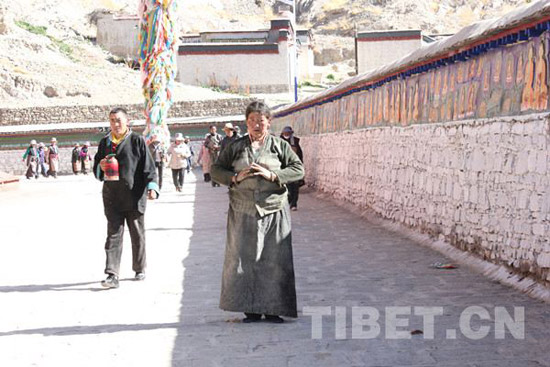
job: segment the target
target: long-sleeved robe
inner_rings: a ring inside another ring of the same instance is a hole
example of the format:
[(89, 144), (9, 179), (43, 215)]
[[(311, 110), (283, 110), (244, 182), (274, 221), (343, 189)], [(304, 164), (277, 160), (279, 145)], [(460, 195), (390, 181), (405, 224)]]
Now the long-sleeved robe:
[[(222, 151), (217, 161), (212, 165), (211, 174), (215, 181), (230, 186), (230, 206), (228, 214), (226, 248), (221, 290), (220, 308), (230, 311), (297, 317), (296, 294), (292, 252), (291, 223), (285, 183), (300, 180), (304, 175), (303, 165), (288, 143), (277, 137), (269, 135), (257, 154), (252, 149), (248, 135), (238, 139)], [(237, 185), (231, 185), (231, 180), (234, 175), (247, 167), (254, 162), (260, 164), (276, 174), (277, 178), (274, 183), (260, 177), (247, 178)]]

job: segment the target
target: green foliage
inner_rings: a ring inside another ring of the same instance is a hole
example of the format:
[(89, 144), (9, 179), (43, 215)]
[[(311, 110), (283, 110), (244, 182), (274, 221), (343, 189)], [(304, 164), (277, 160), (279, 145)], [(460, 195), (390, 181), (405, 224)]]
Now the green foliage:
[(75, 60), (72, 56), (73, 51), (71, 47), (67, 44), (61, 40), (47, 34), (47, 27), (41, 26), (35, 26), (24, 21), (16, 20), (15, 24), (21, 28), (26, 30), (31, 33), (43, 36), (48, 37), (56, 48), (63, 54), (68, 57), (72, 60), (75, 61)]
[(322, 88), (323, 86), (319, 84), (315, 83), (311, 83), (313, 82), (306, 80), (302, 82), (299, 85), (300, 89), (302, 87), (309, 87)]
[(328, 74), (326, 77), (327, 81), (328, 80), (334, 81), (335, 80), (335, 76), (332, 74)]
[(46, 36), (47, 27), (41, 26), (35, 26), (23, 21), (17, 20), (16, 19), (15, 24), (19, 27), (28, 31), (35, 34), (40, 35)]
[(67, 44), (60, 40), (54, 37), (50, 36), (48, 36), (54, 45), (58, 48), (61, 53), (70, 58), (74, 61), (72, 57), (72, 53), (73, 51), (71, 47)]

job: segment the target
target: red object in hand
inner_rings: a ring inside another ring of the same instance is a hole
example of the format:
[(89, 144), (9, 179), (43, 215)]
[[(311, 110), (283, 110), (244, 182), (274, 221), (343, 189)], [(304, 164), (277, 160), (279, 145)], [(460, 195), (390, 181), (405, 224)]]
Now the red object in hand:
[(107, 181), (119, 181), (119, 164), (117, 159), (116, 158), (115, 154), (111, 154), (107, 155), (106, 160), (104, 172), (104, 180)]

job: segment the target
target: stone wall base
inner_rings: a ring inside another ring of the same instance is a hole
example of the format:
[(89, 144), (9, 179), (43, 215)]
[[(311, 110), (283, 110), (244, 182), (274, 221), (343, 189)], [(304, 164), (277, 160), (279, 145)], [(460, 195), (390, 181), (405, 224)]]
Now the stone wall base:
[(362, 217), (369, 222), (406, 237), (418, 244), (436, 251), (448, 258), (454, 263), (460, 266), (465, 266), (495, 281), (518, 290), (534, 298), (550, 304), (550, 287), (545, 286), (544, 283), (534, 277), (519, 274), (508, 266), (504, 265), (498, 265), (482, 259), (471, 253), (459, 249), (447, 242), (441, 239), (435, 239), (428, 234), (420, 233), (416, 230), (399, 223), (385, 219), (373, 211), (368, 209), (361, 209), (356, 205), (336, 199), (325, 193), (319, 192), (315, 195), (322, 200), (329, 200), (335, 204), (357, 215)]
[(379, 215), (454, 246), (481, 259), (507, 267), (522, 276), (529, 276), (550, 287), (550, 244), (547, 237), (550, 230), (550, 152), (549, 123), (545, 115), (529, 115), (518, 117), (463, 121), (450, 123), (426, 124), (404, 127), (388, 127), (357, 130), (319, 135), (302, 136), (307, 182), (321, 192), (328, 194), (340, 201), (350, 203), (362, 209), (368, 209)]
[[(25, 125), (60, 123), (94, 122), (103, 121), (108, 121), (108, 114), (111, 109), (115, 107), (123, 107), (128, 111), (130, 119), (144, 119), (144, 108), (143, 104), (131, 104), (129, 105), (103, 105), (63, 106), (20, 108), (4, 108), (0, 109), (0, 126)], [(232, 98), (226, 99), (191, 101), (183, 101), (175, 102), (169, 110), (168, 114), (168, 118), (187, 117), (210, 116), (229, 116), (243, 114), (247, 105), (253, 100), (249, 98)]]
[(0, 191), (4, 191), (13, 190), (17, 189), (19, 186), (19, 178), (7, 173), (3, 172), (0, 171)]
[[(0, 170), (17, 177), (23, 176), (27, 171), (26, 165), (22, 158), (26, 150), (27, 149), (19, 149), (15, 150), (0, 150)], [(59, 169), (58, 174), (62, 175), (67, 174), (73, 174), (71, 159), (72, 147), (61, 147), (59, 150)], [(88, 149), (92, 157), (96, 154), (97, 148), (92, 146)]]

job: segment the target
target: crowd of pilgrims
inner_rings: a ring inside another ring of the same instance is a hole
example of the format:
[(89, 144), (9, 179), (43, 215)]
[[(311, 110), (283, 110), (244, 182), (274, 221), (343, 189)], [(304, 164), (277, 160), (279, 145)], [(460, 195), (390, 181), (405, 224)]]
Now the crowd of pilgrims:
[[(180, 133), (176, 133), (174, 141), (167, 150), (154, 135), (149, 148), (158, 170), (159, 188), (162, 188), (163, 169), (166, 165), (171, 169), (174, 185), (177, 191), (181, 191), (183, 184), (185, 172), (189, 173), (193, 165), (194, 150), (190, 144), (190, 136), (184, 136)], [(23, 160), (27, 167), (25, 175), (27, 179), (36, 178), (37, 180), (40, 176), (57, 178), (60, 161), (59, 149), (56, 138), (52, 136), (50, 146), (32, 139), (23, 156)], [(216, 126), (211, 126), (205, 138), (198, 155), (198, 163), (202, 165), (205, 182), (212, 182), (212, 186), (220, 186), (210, 179), (210, 166), (216, 159), (220, 151), (232, 141), (241, 136), (238, 126), (234, 127), (230, 122), (224, 126), (225, 138), (216, 133)], [(83, 144), (75, 143), (71, 153), (72, 172), (76, 175), (81, 174), (87, 175), (90, 171), (93, 158), (89, 151), (90, 141)]]
[[(33, 178), (38, 179), (40, 176), (57, 178), (60, 165), (60, 156), (56, 138), (52, 136), (50, 144), (47, 148), (43, 142), (38, 143), (33, 139), (23, 155), (23, 160), (27, 167), (25, 175), (27, 179)], [(88, 174), (90, 170), (90, 166), (92, 159), (91, 155), (89, 151), (90, 143), (86, 142), (82, 145), (75, 143), (71, 156), (72, 168), (74, 174), (82, 173), (83, 174)]]
[[(189, 173), (193, 166), (193, 157), (195, 153), (191, 145), (189, 136), (184, 136), (180, 133), (176, 133), (174, 141), (168, 149), (164, 148), (154, 136), (149, 147), (157, 169), (159, 189), (162, 189), (164, 169), (166, 164), (171, 170), (173, 183), (176, 191), (180, 192), (183, 186), (185, 173)], [(232, 142), (243, 136), (240, 127), (227, 122), (223, 128), (225, 137), (218, 133), (216, 125), (211, 125), (200, 147), (197, 162), (202, 168), (204, 182), (211, 183), (212, 187), (217, 187), (221, 185), (213, 180), (210, 173), (211, 167), (216, 161), (220, 153)], [(57, 177), (60, 162), (59, 149), (56, 138), (52, 136), (50, 144), (47, 148), (43, 142), (38, 143), (33, 139), (23, 155), (23, 159), (27, 168), (25, 175), (27, 179), (43, 177)], [(72, 172), (76, 175), (81, 174), (88, 175), (93, 159), (89, 151), (90, 141), (82, 144), (75, 143), (71, 153), (71, 160)], [(280, 137), (287, 141), (302, 161), (302, 150), (298, 143), (299, 139), (294, 137), (292, 127), (285, 127), (281, 133)], [(296, 211), (299, 186), (303, 185), (303, 181), (287, 184), (289, 192), (290, 209)]]

